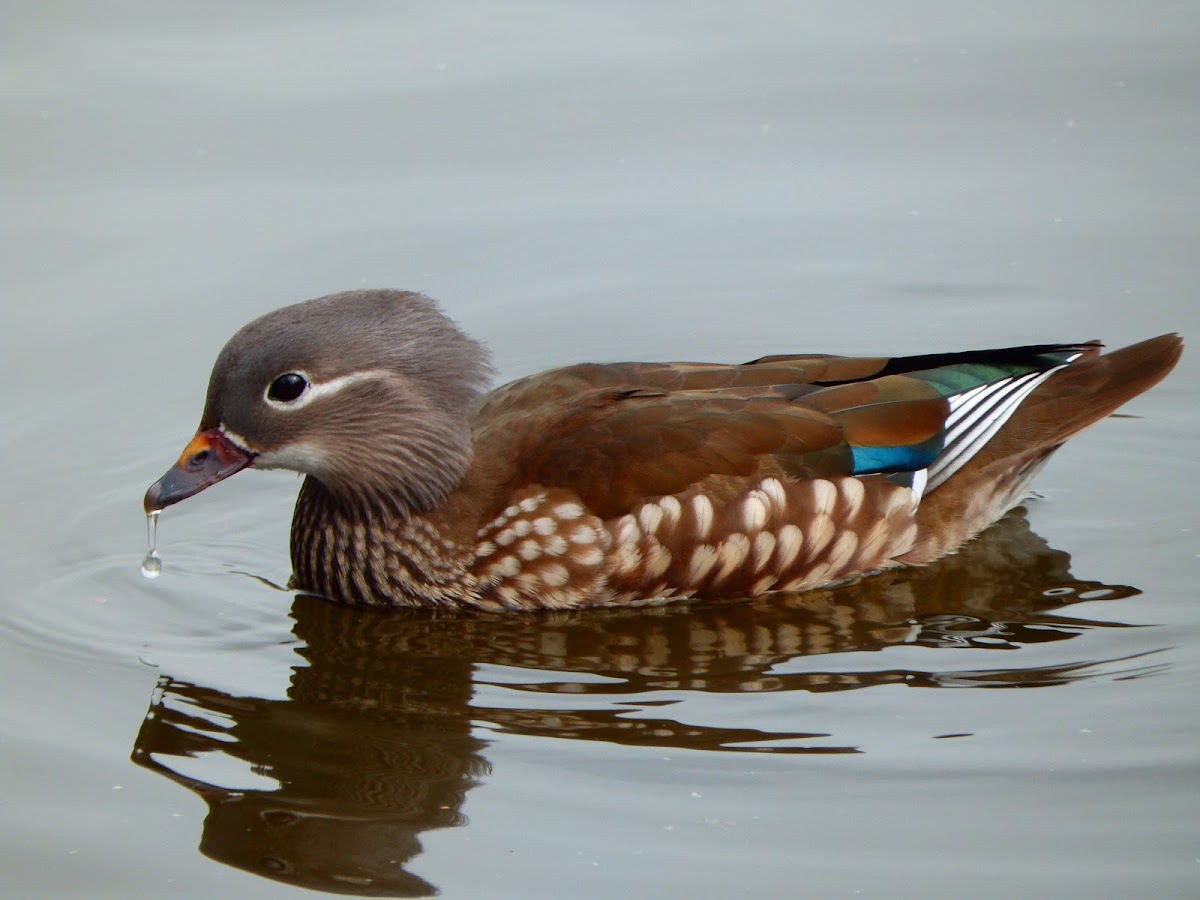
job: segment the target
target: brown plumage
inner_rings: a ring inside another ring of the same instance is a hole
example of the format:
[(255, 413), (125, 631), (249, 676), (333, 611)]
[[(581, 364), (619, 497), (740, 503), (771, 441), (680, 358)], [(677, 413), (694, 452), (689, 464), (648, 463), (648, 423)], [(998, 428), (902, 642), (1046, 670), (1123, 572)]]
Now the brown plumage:
[(1095, 342), (897, 358), (771, 356), (740, 365), (694, 363), (579, 365), (523, 378), (481, 397), (488, 357), (426, 298), (396, 291), (356, 291), (277, 310), (246, 326), (226, 344), (214, 367), (201, 427), (178, 462), (145, 496), (148, 513), (183, 499), (249, 465), (288, 468), (307, 474), (292, 521), (294, 585), (345, 603), (487, 609), (617, 605), (805, 590), (897, 565), (921, 565), (953, 551), (1020, 500), (1037, 468), (1065, 440), (1165, 377), (1180, 356), (1182, 341), (1170, 334), (1103, 355)]

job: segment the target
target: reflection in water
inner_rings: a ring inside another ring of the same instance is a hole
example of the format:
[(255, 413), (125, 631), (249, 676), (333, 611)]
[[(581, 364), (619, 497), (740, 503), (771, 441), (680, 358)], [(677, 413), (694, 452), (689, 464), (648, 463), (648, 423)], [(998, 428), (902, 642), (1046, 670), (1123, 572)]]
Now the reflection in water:
[[(811, 742), (830, 735), (686, 724), (668, 714), (681, 692), (835, 691), (897, 683), (917, 687), (1016, 687), (1056, 685), (1108, 673), (1125, 659), (1047, 667), (1020, 667), (1020, 656), (1003, 655), (1007, 667), (938, 672), (883, 668), (822, 671), (819, 655), (911, 645), (952, 649), (1016, 649), (1032, 643), (1067, 640), (1091, 628), (1120, 626), (1059, 616), (1049, 611), (1075, 601), (1126, 598), (1137, 590), (1072, 579), (1068, 554), (1048, 548), (1017, 511), (955, 556), (924, 569), (897, 571), (825, 591), (737, 603), (514, 616), (435, 617), (427, 614), (339, 608), (311, 597), (297, 596), (292, 612), (306, 667), (296, 669), (286, 701), (237, 696), (163, 677), (136, 742), (133, 760), (190, 788), (209, 804), (200, 850), (215, 860), (264, 876), (319, 890), (375, 896), (426, 896), (437, 889), (404, 867), (421, 852), (420, 832), (461, 823), (464, 796), (489, 770), (479, 722), (490, 731), (710, 751), (850, 754), (858, 749)], [(197, 759), (235, 762), (273, 784), (253, 790), (208, 773), (197, 778)]]

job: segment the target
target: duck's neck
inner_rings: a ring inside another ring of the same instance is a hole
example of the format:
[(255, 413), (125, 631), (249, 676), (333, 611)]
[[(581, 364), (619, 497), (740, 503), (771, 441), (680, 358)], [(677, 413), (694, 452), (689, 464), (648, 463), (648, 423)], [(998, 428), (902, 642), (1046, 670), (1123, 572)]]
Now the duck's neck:
[(477, 591), (467, 569), (473, 549), (469, 542), (439, 526), (440, 516), (405, 515), (343, 504), (323, 485), (311, 476), (305, 479), (296, 502), (291, 533), (291, 550), (294, 586), (340, 602), (382, 606), (458, 606)]

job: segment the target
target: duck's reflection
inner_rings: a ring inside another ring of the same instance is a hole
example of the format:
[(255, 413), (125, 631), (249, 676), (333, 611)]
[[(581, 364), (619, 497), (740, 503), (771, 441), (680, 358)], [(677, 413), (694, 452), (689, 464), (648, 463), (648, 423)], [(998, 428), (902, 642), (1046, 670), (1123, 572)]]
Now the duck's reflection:
[[(898, 571), (826, 591), (750, 602), (516, 617), (443, 617), (339, 608), (311, 597), (297, 596), (292, 612), (306, 667), (296, 669), (286, 701), (237, 696), (163, 677), (135, 744), (133, 760), (193, 789), (209, 806), (200, 850), (214, 859), (261, 875), (318, 890), (374, 896), (424, 896), (437, 891), (404, 867), (420, 852), (420, 832), (461, 823), (464, 796), (489, 769), (480, 733), (499, 732), (711, 751), (850, 754), (858, 748), (831, 744), (826, 733), (765, 731), (680, 722), (669, 714), (680, 692), (832, 691), (898, 683), (921, 687), (1051, 686), (1110, 672), (1117, 660), (1023, 668), (1021, 655), (1004, 654), (1002, 668), (925, 671), (881, 667), (849, 672), (820, 655), (853, 650), (880, 650), (900, 644), (945, 648), (1015, 648), (1034, 643), (1067, 640), (1091, 628), (1114, 626), (1050, 613), (1073, 601), (1126, 598), (1136, 589), (1077, 580), (1069, 573), (1069, 555), (1046, 546), (1018, 510), (958, 554), (925, 569)], [(194, 775), (194, 758), (206, 755), (247, 768), (269, 786), (253, 789)]]

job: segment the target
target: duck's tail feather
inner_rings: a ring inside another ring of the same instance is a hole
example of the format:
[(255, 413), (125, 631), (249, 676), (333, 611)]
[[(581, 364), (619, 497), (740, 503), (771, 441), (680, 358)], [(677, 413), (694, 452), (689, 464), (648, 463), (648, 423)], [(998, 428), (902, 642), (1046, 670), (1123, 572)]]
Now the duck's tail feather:
[(903, 562), (922, 564), (954, 550), (1024, 498), (1036, 469), (1065, 441), (1161, 381), (1175, 367), (1184, 346), (1179, 334), (1166, 334), (1103, 355), (1089, 345), (1082, 355), (1037, 385), (985, 445), (934, 490), (927, 490), (917, 514), (918, 538), (911, 551), (902, 558)]
[(1031, 446), (1056, 447), (1080, 431), (1110, 414), (1131, 399), (1157, 384), (1172, 370), (1182, 353), (1183, 343), (1179, 334), (1166, 334), (1104, 354), (1085, 357), (1055, 373), (1028, 398), (998, 438), (996, 450), (1002, 453), (1006, 445), (1027, 448)]

